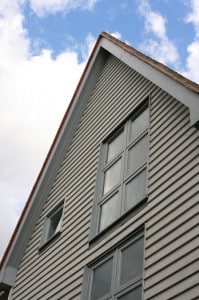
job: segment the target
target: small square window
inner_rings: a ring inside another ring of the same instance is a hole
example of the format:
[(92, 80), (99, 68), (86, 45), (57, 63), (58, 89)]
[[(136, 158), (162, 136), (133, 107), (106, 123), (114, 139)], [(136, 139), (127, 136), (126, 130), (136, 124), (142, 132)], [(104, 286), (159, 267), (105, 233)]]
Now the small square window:
[(63, 203), (57, 207), (48, 215), (47, 216), (45, 220), (42, 234), (41, 239), (41, 247), (50, 241), (61, 232), (62, 221), (63, 209)]

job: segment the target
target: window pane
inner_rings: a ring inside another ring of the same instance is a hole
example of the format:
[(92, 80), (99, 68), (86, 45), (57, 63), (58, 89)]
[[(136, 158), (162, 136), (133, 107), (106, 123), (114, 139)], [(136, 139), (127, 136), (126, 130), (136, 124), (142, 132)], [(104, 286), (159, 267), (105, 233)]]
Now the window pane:
[(121, 132), (113, 141), (108, 144), (108, 148), (107, 161), (110, 161), (115, 155), (121, 151), (123, 140), (123, 132)]
[(127, 210), (134, 206), (146, 197), (146, 168), (145, 170), (141, 172), (129, 182), (127, 183), (126, 188), (125, 211), (126, 210)]
[(144, 130), (148, 128), (148, 110), (147, 108), (144, 112), (139, 115), (136, 119), (131, 122), (130, 136), (130, 140), (134, 139), (140, 135)]
[(142, 298), (142, 296), (141, 287), (137, 287), (137, 288), (130, 292), (118, 298), (118, 300), (141, 300)]
[(144, 247), (143, 242), (143, 238), (139, 238), (141, 239), (137, 240), (132, 244), (123, 250), (121, 252), (121, 268), (120, 285), (127, 283), (143, 273), (143, 249)]
[(49, 216), (50, 221), (49, 226), (48, 235), (47, 239), (49, 239), (60, 230), (61, 222), (62, 213), (62, 209), (61, 209), (55, 213), (55, 214), (50, 217)]
[(98, 267), (94, 270), (93, 279), (93, 285), (92, 289), (91, 300), (96, 300), (109, 293), (111, 289), (111, 284), (112, 270), (113, 258), (111, 258)]
[(128, 154), (127, 170), (128, 174), (132, 171), (134, 171), (142, 164), (147, 161), (147, 139), (148, 141), (147, 136), (145, 136), (131, 148), (129, 149)]
[(102, 205), (101, 210), (100, 228), (100, 232), (102, 230), (115, 221), (120, 215), (120, 208), (119, 197), (119, 193), (117, 193), (109, 199), (106, 203)]
[(118, 184), (120, 179), (121, 163), (121, 159), (120, 159), (115, 163), (105, 172), (104, 185), (104, 189), (103, 193), (105, 194), (110, 190), (117, 184)]

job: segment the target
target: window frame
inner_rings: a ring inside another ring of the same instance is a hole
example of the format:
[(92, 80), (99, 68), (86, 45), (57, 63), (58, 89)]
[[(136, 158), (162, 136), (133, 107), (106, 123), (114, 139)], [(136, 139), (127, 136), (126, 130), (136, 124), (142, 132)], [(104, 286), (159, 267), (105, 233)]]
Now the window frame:
[[(144, 263), (145, 252), (144, 247), (145, 244), (144, 239), (144, 228), (143, 226), (138, 229), (132, 234), (127, 237), (113, 247), (103, 255), (102, 255), (87, 265), (84, 269), (83, 282), (81, 296), (81, 300), (91, 300), (93, 284), (94, 270), (103, 264), (111, 258), (113, 259), (112, 264), (112, 270), (110, 292), (97, 299), (100, 300), (114, 299), (121, 297), (134, 290), (138, 287), (141, 287), (141, 293), (143, 293), (143, 285)], [(123, 249), (127, 248), (132, 245), (139, 240), (143, 240), (143, 252), (142, 269), (142, 273), (139, 275), (120, 285), (120, 280), (122, 261), (122, 257), (121, 253)]]
[[(44, 222), (42, 232), (40, 241), (40, 245), (39, 250), (41, 250), (47, 246), (53, 241), (60, 236), (60, 235), (62, 231), (63, 220), (64, 204), (64, 200), (62, 200), (59, 204), (54, 207), (46, 216)], [(52, 223), (51, 224), (53, 217), (54, 217), (60, 212), (61, 210), (61, 215), (57, 226), (59, 226), (58, 230), (57, 231), (57, 227), (54, 233), (50, 236), (48, 236)]]
[[(143, 102), (137, 106), (131, 114), (101, 143), (100, 148), (99, 158), (96, 178), (96, 182), (94, 195), (90, 229), (89, 234), (89, 242), (90, 242), (111, 228), (127, 215), (131, 212), (135, 211), (146, 202), (148, 195), (147, 190), (148, 182), (147, 173), (148, 165), (149, 123), (150, 98), (148, 95)], [(145, 195), (142, 200), (137, 203), (129, 209), (125, 211), (124, 205), (125, 203), (124, 194), (127, 183), (137, 176), (143, 172), (141, 171), (146, 171), (145, 180), (146, 180), (145, 191), (144, 190)], [(109, 200), (117, 192), (119, 193), (120, 209), (120, 214), (118, 218), (106, 227), (100, 231), (100, 218), (101, 206)], [(147, 137), (147, 156), (145, 161), (135, 170), (129, 174), (126, 174), (128, 157), (127, 154), (128, 150), (141, 141), (145, 137)], [(119, 158), (122, 158), (121, 165), (121, 172), (120, 177), (125, 177), (120, 179), (119, 183), (116, 185), (107, 193), (103, 195), (102, 192), (104, 183), (105, 171), (109, 169)], [(147, 109), (148, 117), (148, 128), (147, 128), (133, 140), (127, 140), (130, 136), (130, 123), (142, 114)], [(124, 134), (123, 140), (125, 144), (121, 148), (121, 149), (110, 161), (106, 163), (107, 156), (108, 150), (108, 144), (116, 138), (123, 130)]]

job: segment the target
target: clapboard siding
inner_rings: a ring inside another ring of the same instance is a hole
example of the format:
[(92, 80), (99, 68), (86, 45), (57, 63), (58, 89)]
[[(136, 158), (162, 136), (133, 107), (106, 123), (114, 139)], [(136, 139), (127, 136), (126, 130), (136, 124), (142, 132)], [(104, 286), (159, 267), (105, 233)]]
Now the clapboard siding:
[[(159, 224), (163, 227), (159, 229), (161, 230), (154, 229), (158, 231), (155, 231), (155, 233), (152, 229), (148, 238), (149, 242), (147, 244), (147, 248), (148, 252), (147, 255), (151, 255), (162, 249), (164, 249), (162, 251), (166, 252), (165, 248), (169, 243), (173, 242), (174, 239), (182, 233), (182, 229), (183, 227), (185, 231), (188, 230), (194, 226), (197, 226), (197, 205), (195, 205), (190, 208), (189, 207), (189, 211), (181, 215), (177, 216), (175, 220), (171, 221), (169, 224), (167, 223), (162, 222), (163, 224)], [(187, 221), (185, 223), (185, 219), (186, 217)]]
[[(144, 285), (145, 299), (160, 299), (158, 295), (170, 295), (174, 296), (181, 293), (181, 283), (185, 269), (187, 278), (189, 274), (195, 279), (193, 273), (196, 255), (196, 214), (197, 190), (196, 170), (198, 135), (195, 129), (189, 127), (189, 112), (186, 107), (146, 79), (111, 55), (106, 62), (97, 81), (66, 155), (58, 172), (23, 258), (17, 276), (16, 284), (12, 293), (12, 300), (31, 299), (37, 300), (80, 299), (84, 266), (94, 260), (131, 233), (145, 225), (145, 260)], [(151, 98), (150, 109), (150, 133), (148, 175), (149, 198), (147, 206), (135, 216), (90, 247), (88, 243), (88, 237), (98, 161), (100, 144), (104, 138), (114, 130), (149, 93)], [(60, 200), (65, 200), (62, 232), (61, 237), (40, 253), (38, 250), (40, 238), (45, 217)], [(196, 293), (194, 284), (187, 282), (188, 289), (187, 296)], [(175, 267), (179, 269), (177, 278), (174, 271)]]
[[(90, 217), (90, 213), (88, 204), (92, 203), (91, 202), (91, 198), (93, 194), (93, 193), (92, 189), (89, 196), (88, 190), (87, 190), (85, 195), (82, 195), (81, 202), (79, 202), (79, 205), (76, 205), (76, 210), (77, 208), (76, 214), (74, 211), (74, 207), (71, 207), (71, 210), (67, 209), (69, 208), (67, 204), (66, 207), (66, 214), (68, 211), (68, 214), (64, 215), (64, 220), (66, 217), (68, 222), (66, 227), (70, 229), (70, 225), (73, 229), (74, 225), (74, 223), (77, 227), (79, 223), (81, 227), (81, 225), (80, 223), (84, 221), (81, 219), (85, 219), (85, 217), (89, 215)], [(34, 251), (30, 246), (30, 250), (27, 254), (30, 261), (31, 251), (33, 256), (34, 256)], [(40, 238), (40, 234), (42, 233), (37, 230), (37, 233), (36, 246), (38, 249), (38, 238)], [(71, 230), (70, 232), (66, 231), (67, 235), (71, 235)], [(51, 252), (48, 249), (49, 253)], [(65, 224), (63, 221), (63, 225)], [(64, 230), (63, 235), (65, 232)], [(85, 208), (82, 207), (85, 206)], [(36, 256), (35, 259), (37, 259)], [(33, 247), (33, 242), (32, 245)], [(23, 261), (22, 264), (23, 266)], [(82, 201), (82, 205), (81, 203)]]
[(181, 190), (182, 194), (174, 199), (176, 199), (175, 203), (171, 198), (167, 197), (167, 201), (159, 201), (153, 208), (153, 218), (149, 219), (147, 225), (148, 230), (152, 227), (157, 226), (159, 227), (159, 223), (162, 219), (167, 217), (170, 213), (170, 215), (177, 210), (181, 210), (181, 212), (184, 208), (184, 204), (186, 206), (192, 205), (188, 202), (192, 203), (192, 196), (197, 197), (198, 188), (194, 184), (192, 188), (191, 186), (191, 190), (186, 190), (187, 187), (185, 187), (185, 191)]
[[(39, 269), (37, 265), (37, 267), (33, 267), (32, 271), (30, 270), (28, 274), (24, 274), (19, 278), (23, 281), (22, 286), (26, 286), (32, 282), (39, 280), (40, 282), (40, 287), (47, 285), (45, 284), (47, 279), (51, 285), (57, 277), (65, 275), (64, 265), (68, 262), (67, 273), (70, 271), (70, 263), (72, 263), (72, 268), (77, 263), (82, 260), (81, 255), (87, 248), (86, 240), (84, 232), (79, 236), (75, 236), (67, 240), (72, 244), (60, 250), (59, 255), (57, 255), (57, 260), (53, 259), (53, 254), (46, 261), (38, 260), (37, 262), (39, 265)], [(73, 255), (70, 254), (72, 251)], [(44, 257), (44, 255), (41, 256)]]
[[(71, 214), (70, 212), (64, 216), (64, 219), (67, 218), (68, 222), (68, 228), (72, 227), (73, 228), (75, 223), (76, 227), (80, 222), (82, 222), (80, 226), (84, 225), (83, 224), (83, 222), (80, 217), (81, 217), (82, 214), (84, 218), (88, 215), (90, 216), (90, 210), (88, 206), (88, 200), (90, 204), (91, 203), (91, 199), (83, 198), (84, 202), (83, 200), (82, 204), (77, 207), (76, 208), (77, 211), (76, 212), (74, 207), (71, 208)], [(32, 264), (32, 259), (39, 259), (36, 257), (34, 257), (35, 255), (34, 251), (30, 251), (27, 253), (29, 258), (30, 264), (30, 268)], [(35, 246), (38, 247), (38, 241), (37, 238), (35, 242), (36, 244)], [(72, 236), (73, 239), (73, 237), (77, 239), (78, 235), (78, 232), (76, 235)], [(40, 232), (38, 232), (38, 240), (40, 237)], [(21, 265), (23, 266), (23, 260)], [(66, 238), (69, 239), (70, 237), (70, 236)], [(81, 235), (84, 233), (82, 232), (80, 235)], [(35, 245), (33, 243), (32, 246), (34, 246)], [(61, 246), (62, 245), (58, 246), (61, 247)], [(93, 191), (92, 194), (93, 196)], [(68, 205), (67, 208), (68, 210)], [(71, 231), (70, 234), (71, 236)], [(64, 222), (64, 220), (62, 221)], [(31, 248), (30, 250), (32, 250)], [(86, 229), (87, 231), (87, 228)], [(27, 264), (27, 261), (26, 262)]]
[[(151, 261), (147, 260), (147, 264), (145, 266), (145, 278), (149, 278), (148, 279), (161, 273), (163, 277), (167, 277), (166, 276), (165, 270), (169, 268), (170, 269), (172, 269), (168, 272), (167, 270), (167, 275), (173, 272), (179, 269), (173, 264), (177, 263), (182, 260), (186, 262), (186, 261), (188, 257), (193, 255), (194, 256), (198, 250), (197, 240), (195, 239), (194, 241), (193, 236), (196, 232), (196, 227), (192, 229), (192, 233), (189, 237), (187, 236), (188, 240), (189, 241), (183, 244), (181, 242), (173, 251), (172, 247), (169, 254), (168, 252), (166, 256), (161, 255), (161, 259), (154, 261), (154, 256), (152, 261), (152, 258)], [(147, 280), (145, 287), (149, 286), (149, 284)], [(180, 239), (176, 239), (179, 241), (180, 243)], [(175, 266), (175, 270), (173, 271), (173, 270)]]
[(145, 290), (150, 289), (160, 282), (167, 278), (172, 274), (172, 275), (178, 273), (186, 267), (193, 263), (194, 263), (194, 265), (198, 258), (198, 249), (194, 249), (196, 250), (190, 252), (185, 256), (179, 257), (181, 258), (176, 258), (176, 260), (172, 260), (172, 263), (167, 265), (162, 268), (162, 266), (160, 266), (158, 272), (157, 269), (155, 274), (154, 272), (152, 276), (147, 275), (148, 280), (146, 281), (145, 286)]
[(169, 106), (164, 102), (164, 110), (160, 105), (160, 100), (151, 97), (151, 125), (149, 173), (149, 203), (153, 208), (146, 224), (145, 272), (144, 291), (145, 299), (196, 299), (199, 295), (195, 288), (198, 275), (197, 276), (198, 263), (197, 259), (198, 253), (198, 240), (197, 236), (198, 224), (198, 160), (199, 148), (198, 131), (194, 128), (190, 128), (189, 121), (189, 112), (187, 108), (175, 100)]
[[(187, 266), (183, 268), (178, 272), (173, 273), (168, 277), (164, 280), (158, 282), (155, 287), (153, 286), (152, 285), (150, 289), (147, 289), (147, 298), (145, 292), (145, 299), (175, 299), (173, 298), (179, 295), (178, 293), (182, 293), (183, 289), (185, 292), (188, 287), (187, 286), (187, 281), (192, 281), (188, 284), (190, 289), (193, 285), (194, 288), (197, 283), (198, 277), (198, 266), (196, 262), (192, 260), (192, 263)], [(183, 294), (182, 296), (181, 294), (182, 299), (184, 300)], [(191, 299), (193, 299), (192, 296)]]
[[(186, 178), (185, 174), (187, 174), (187, 176), (197, 176), (197, 172), (193, 172), (197, 169), (196, 156), (190, 158), (190, 161), (186, 161), (186, 163), (184, 163), (180, 161), (178, 165), (175, 166), (167, 172), (164, 170), (160, 172), (160, 176), (159, 179), (156, 172), (156, 180), (152, 186), (152, 184), (150, 185), (151, 189), (151, 194), (154, 198), (154, 194), (157, 195), (162, 192), (162, 185), (164, 185), (164, 189), (168, 191), (172, 189), (174, 187), (175, 189), (175, 183), (179, 184), (182, 181)], [(172, 180), (172, 176), (175, 177), (175, 181), (173, 180)], [(197, 148), (196, 147), (195, 152), (197, 152)], [(171, 176), (171, 177), (167, 177), (167, 176)]]
[[(63, 255), (67, 249), (68, 252), (78, 248), (79, 247), (83, 248), (82, 247), (86, 245), (87, 239), (88, 220), (88, 216), (87, 219), (83, 220), (81, 225), (75, 223), (77, 223), (78, 222), (74, 222), (74, 227), (76, 224), (76, 232), (72, 226), (73, 230), (71, 230), (70, 234), (69, 234), (63, 237), (67, 239), (67, 240), (69, 244), (67, 246), (63, 243), (53, 248), (55, 250), (52, 252), (48, 251), (48, 256), (49, 257), (45, 258), (45, 252), (40, 255), (41, 259), (37, 258), (36, 261), (35, 261), (35, 257), (32, 257), (32, 260), (29, 260), (29, 264), (27, 264), (27, 274), (22, 273), (18, 276), (22, 278), (25, 278), (29, 271), (29, 276), (35, 276), (37, 271), (37, 265), (33, 265), (31, 264), (38, 261), (36, 262), (40, 264), (40, 268), (41, 267), (45, 267), (44, 273), (48, 272), (48, 269), (53, 267), (54, 261), (54, 252), (58, 251), (59, 252), (56, 258), (55, 265), (60, 259), (60, 263), (61, 263), (63, 259)], [(52, 258), (52, 264), (51, 262), (50, 266), (46, 265), (46, 267), (45, 266), (45, 264), (48, 264), (51, 260)], [(32, 271), (34, 271), (34, 274), (32, 274)], [(32, 269), (31, 270), (31, 265), (32, 265)]]
[[(150, 177), (150, 186), (154, 186), (151, 188), (155, 189), (155, 183), (159, 180), (163, 180), (162, 177), (167, 174), (164, 173), (169, 172), (175, 172), (175, 167), (181, 168), (177, 165), (180, 165), (188, 163), (197, 156), (197, 144), (193, 150), (193, 143), (197, 141), (197, 137), (193, 135), (191, 135), (189, 141), (185, 140), (184, 144), (179, 144), (177, 148), (176, 146), (175, 152), (170, 152), (170, 153), (169, 157), (163, 153), (162, 152), (163, 155), (161, 157), (157, 158), (158, 162), (159, 163), (157, 163), (153, 161), (152, 166), (150, 169), (151, 173), (152, 175), (153, 173), (153, 177)], [(183, 136), (183, 140), (185, 138), (186, 134)], [(186, 154), (185, 152), (186, 149)]]

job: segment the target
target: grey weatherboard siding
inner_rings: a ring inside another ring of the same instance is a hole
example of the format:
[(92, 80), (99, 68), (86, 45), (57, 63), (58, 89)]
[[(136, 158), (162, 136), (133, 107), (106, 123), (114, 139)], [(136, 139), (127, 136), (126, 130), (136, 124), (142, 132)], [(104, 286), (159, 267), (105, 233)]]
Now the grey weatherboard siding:
[[(58, 173), (25, 252), (18, 271), (15, 285), (13, 289), (11, 299), (15, 300), (80, 299), (82, 285), (84, 266), (93, 260), (136, 229), (145, 223), (145, 241), (144, 286), (144, 299), (196, 299), (198, 295), (197, 284), (198, 276), (196, 268), (197, 250), (197, 224), (198, 220), (196, 207), (198, 203), (198, 130), (190, 126), (189, 119), (189, 110), (179, 102), (113, 56), (109, 56), (101, 72), (64, 160)], [(105, 237), (96, 242), (89, 249), (88, 238), (100, 144), (105, 137), (109, 134), (150, 94), (150, 113), (148, 175), (148, 205), (137, 214)], [(63, 227), (61, 236), (41, 252), (38, 251), (43, 223), (46, 216), (61, 200), (65, 200), (64, 209)]]

